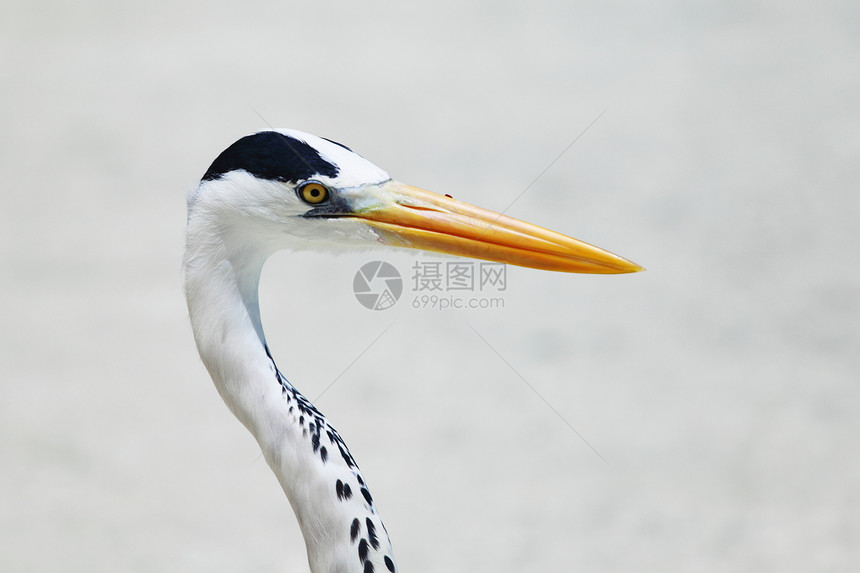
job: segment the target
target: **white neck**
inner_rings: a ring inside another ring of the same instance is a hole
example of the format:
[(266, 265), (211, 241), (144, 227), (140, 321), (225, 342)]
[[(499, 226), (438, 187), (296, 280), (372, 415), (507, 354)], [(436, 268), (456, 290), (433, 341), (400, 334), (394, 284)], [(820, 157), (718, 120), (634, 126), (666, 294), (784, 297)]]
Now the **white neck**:
[(312, 573), (386, 572), (395, 570), (390, 542), (360, 471), (341, 438), (323, 415), (280, 374), (268, 352), (259, 315), (258, 286), (263, 263), (270, 253), (256, 250), (254, 245), (241, 243), (229, 234), (220, 232), (204, 218), (190, 215), (184, 263), (184, 285), (192, 327), (200, 356), (227, 406), (255, 437), (268, 464), (276, 475), (292, 506), (304, 536)]

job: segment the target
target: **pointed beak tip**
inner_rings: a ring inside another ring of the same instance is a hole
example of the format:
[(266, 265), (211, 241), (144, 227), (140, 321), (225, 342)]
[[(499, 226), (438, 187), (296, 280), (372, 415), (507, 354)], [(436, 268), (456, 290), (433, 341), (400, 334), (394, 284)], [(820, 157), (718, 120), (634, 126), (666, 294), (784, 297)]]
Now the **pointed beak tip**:
[(629, 274), (634, 273), (643, 272), (647, 270), (646, 268), (631, 261), (628, 261), (629, 264), (625, 266), (625, 268), (620, 272), (623, 274)]
[(591, 274), (610, 274), (614, 275), (638, 273), (647, 270), (643, 267), (630, 261), (624, 260), (622, 261), (614, 261), (610, 262), (604, 261), (593, 261), (584, 265), (580, 264), (563, 269), (559, 269), (570, 273)]

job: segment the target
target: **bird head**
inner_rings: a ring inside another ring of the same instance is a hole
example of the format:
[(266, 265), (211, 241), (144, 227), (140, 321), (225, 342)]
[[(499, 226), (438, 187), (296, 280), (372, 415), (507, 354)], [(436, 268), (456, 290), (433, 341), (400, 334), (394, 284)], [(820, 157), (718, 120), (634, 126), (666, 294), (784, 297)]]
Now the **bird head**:
[(294, 130), (263, 131), (241, 138), (218, 156), (189, 197), (189, 223), (201, 216), (208, 225), (243, 242), (252, 241), (261, 248), (273, 251), (283, 248), (302, 249), (361, 248), (387, 246), (426, 250), (554, 271), (611, 274), (641, 271), (641, 266), (592, 245), (507, 216), (395, 181), (384, 171), (342, 144)]

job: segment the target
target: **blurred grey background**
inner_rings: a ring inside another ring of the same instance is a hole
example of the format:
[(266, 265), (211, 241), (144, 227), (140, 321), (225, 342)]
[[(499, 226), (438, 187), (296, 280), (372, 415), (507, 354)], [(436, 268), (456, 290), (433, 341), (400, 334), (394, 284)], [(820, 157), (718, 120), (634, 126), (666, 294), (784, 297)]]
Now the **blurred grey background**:
[[(0, 570), (6, 572), (307, 571), (304, 545), (288, 504), (251, 438), (223, 406), (196, 354), (179, 283), (186, 195), (217, 154), (236, 138), (267, 125), (299, 129), (342, 141), (404, 181), (497, 210), (510, 206), (509, 214), (587, 240), (645, 265), (647, 273), (613, 277), (565, 275), (510, 268), (504, 309), (436, 312), (411, 309), (406, 298), (390, 311), (369, 312), (352, 297), (352, 277), (362, 263), (382, 257), (408, 274), (415, 255), (380, 253), (340, 256), (280, 253), (265, 268), (262, 287), (263, 320), (280, 369), (312, 399), (337, 380), (317, 403), (350, 443), (381, 509), (402, 571), (798, 571), (846, 571), (860, 568), (860, 303), (858, 166), (860, 162), (860, 9), (855, 2), (399, 2), (54, 2), (6, 0), (0, 8), (1, 347), (0, 354)], [(528, 186), (598, 115), (599, 119), (532, 186)]]

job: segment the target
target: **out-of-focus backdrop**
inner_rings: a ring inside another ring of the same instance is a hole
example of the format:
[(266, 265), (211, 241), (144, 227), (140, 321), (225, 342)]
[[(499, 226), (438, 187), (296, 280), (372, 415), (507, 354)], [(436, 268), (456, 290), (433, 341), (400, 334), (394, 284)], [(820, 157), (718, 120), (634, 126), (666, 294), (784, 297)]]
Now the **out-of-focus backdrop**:
[[(279, 366), (305, 394), (317, 401), (349, 443), (371, 484), (403, 571), (702, 571), (845, 571), (860, 568), (860, 192), (860, 11), (856, 2), (436, 2), (420, 5), (398, 2), (7, 2), (0, 8), (0, 235), (0, 373), (0, 570), (9, 572), (306, 571), (305, 548), (289, 506), (250, 436), (224, 407), (196, 355), (180, 285), (186, 194), (220, 151), (240, 136), (268, 125), (297, 128), (344, 142), (402, 180), (571, 234), (644, 264), (648, 272), (627, 276), (578, 276), (508, 268), (502, 308), (440, 311), (415, 308), (414, 266), (438, 259), (404, 254), (277, 254), (265, 268), (262, 287), (263, 321)], [(369, 260), (386, 260), (404, 276), (403, 298), (389, 311), (368, 311), (353, 298), (353, 276)]]

